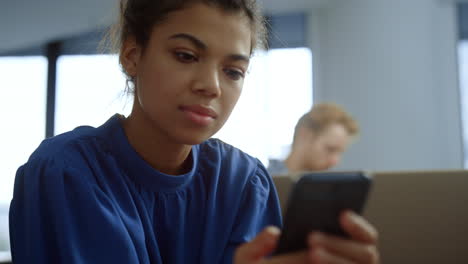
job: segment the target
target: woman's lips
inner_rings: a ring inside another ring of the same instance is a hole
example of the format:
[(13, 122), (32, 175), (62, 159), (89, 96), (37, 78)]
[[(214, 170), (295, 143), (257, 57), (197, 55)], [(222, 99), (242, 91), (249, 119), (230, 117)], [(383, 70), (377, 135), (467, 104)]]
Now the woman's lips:
[(217, 118), (217, 114), (214, 110), (209, 107), (204, 106), (200, 105), (191, 105), (187, 106), (183, 106), (179, 108), (185, 113), (189, 120), (198, 125), (205, 126), (209, 125), (210, 124)]

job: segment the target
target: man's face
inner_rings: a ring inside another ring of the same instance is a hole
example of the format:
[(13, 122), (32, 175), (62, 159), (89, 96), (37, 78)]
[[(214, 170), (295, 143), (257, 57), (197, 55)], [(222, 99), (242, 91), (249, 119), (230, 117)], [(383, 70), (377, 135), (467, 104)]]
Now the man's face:
[(305, 170), (313, 171), (330, 169), (339, 163), (342, 153), (345, 151), (351, 140), (351, 137), (343, 125), (335, 123), (328, 126), (322, 133), (318, 134), (309, 133), (307, 137), (307, 145), (304, 157), (304, 163)]

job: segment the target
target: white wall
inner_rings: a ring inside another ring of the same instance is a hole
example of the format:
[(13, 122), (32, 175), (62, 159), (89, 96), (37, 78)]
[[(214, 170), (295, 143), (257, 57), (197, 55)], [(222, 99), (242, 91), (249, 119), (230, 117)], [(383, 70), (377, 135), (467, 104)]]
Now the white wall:
[(456, 14), (454, 6), (448, 1), (428, 0), (348, 0), (337, 2), (325, 9), (313, 10), (310, 17), (310, 41), (314, 56), (314, 98), (318, 101), (335, 101), (345, 106), (358, 120), (362, 128), (361, 136), (345, 155), (342, 163), (338, 169), (369, 169), (376, 170), (462, 168), (462, 149), (456, 53)]

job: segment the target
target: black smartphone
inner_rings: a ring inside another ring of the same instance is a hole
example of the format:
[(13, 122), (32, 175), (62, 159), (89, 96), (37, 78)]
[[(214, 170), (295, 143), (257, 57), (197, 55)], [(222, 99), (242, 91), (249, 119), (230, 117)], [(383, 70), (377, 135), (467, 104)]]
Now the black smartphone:
[(277, 249), (273, 254), (276, 255), (302, 250), (307, 248), (307, 236), (312, 231), (318, 231), (344, 237), (348, 237), (339, 224), (339, 215), (344, 209), (349, 209), (361, 215), (371, 184), (371, 179), (366, 172), (314, 172), (314, 173), (303, 173), (293, 187), (288, 199), (286, 211), (284, 219), (284, 225)]

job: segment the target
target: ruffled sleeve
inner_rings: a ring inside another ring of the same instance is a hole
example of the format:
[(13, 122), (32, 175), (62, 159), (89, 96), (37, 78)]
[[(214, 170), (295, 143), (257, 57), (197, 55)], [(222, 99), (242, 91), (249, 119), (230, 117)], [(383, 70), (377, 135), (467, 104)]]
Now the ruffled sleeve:
[(15, 182), (14, 195), (10, 209), (10, 233), (13, 262), (16, 264), (83, 263), (91, 264), (96, 263), (140, 263), (129, 234), (111, 201), (98, 187), (96, 183), (91, 181), (90, 172), (87, 168), (80, 169), (67, 166), (63, 160), (45, 159), (47, 160), (33, 159), (18, 169)]
[(242, 194), (241, 204), (238, 210), (227, 250), (224, 255), (225, 259), (222, 263), (232, 263), (232, 258), (236, 248), (240, 245), (253, 239), (261, 230), (270, 225), (281, 227), (282, 223), (281, 216), (281, 211), (275, 187), (270, 176), (260, 161), (257, 161), (258, 167), (255, 173), (250, 178)]

